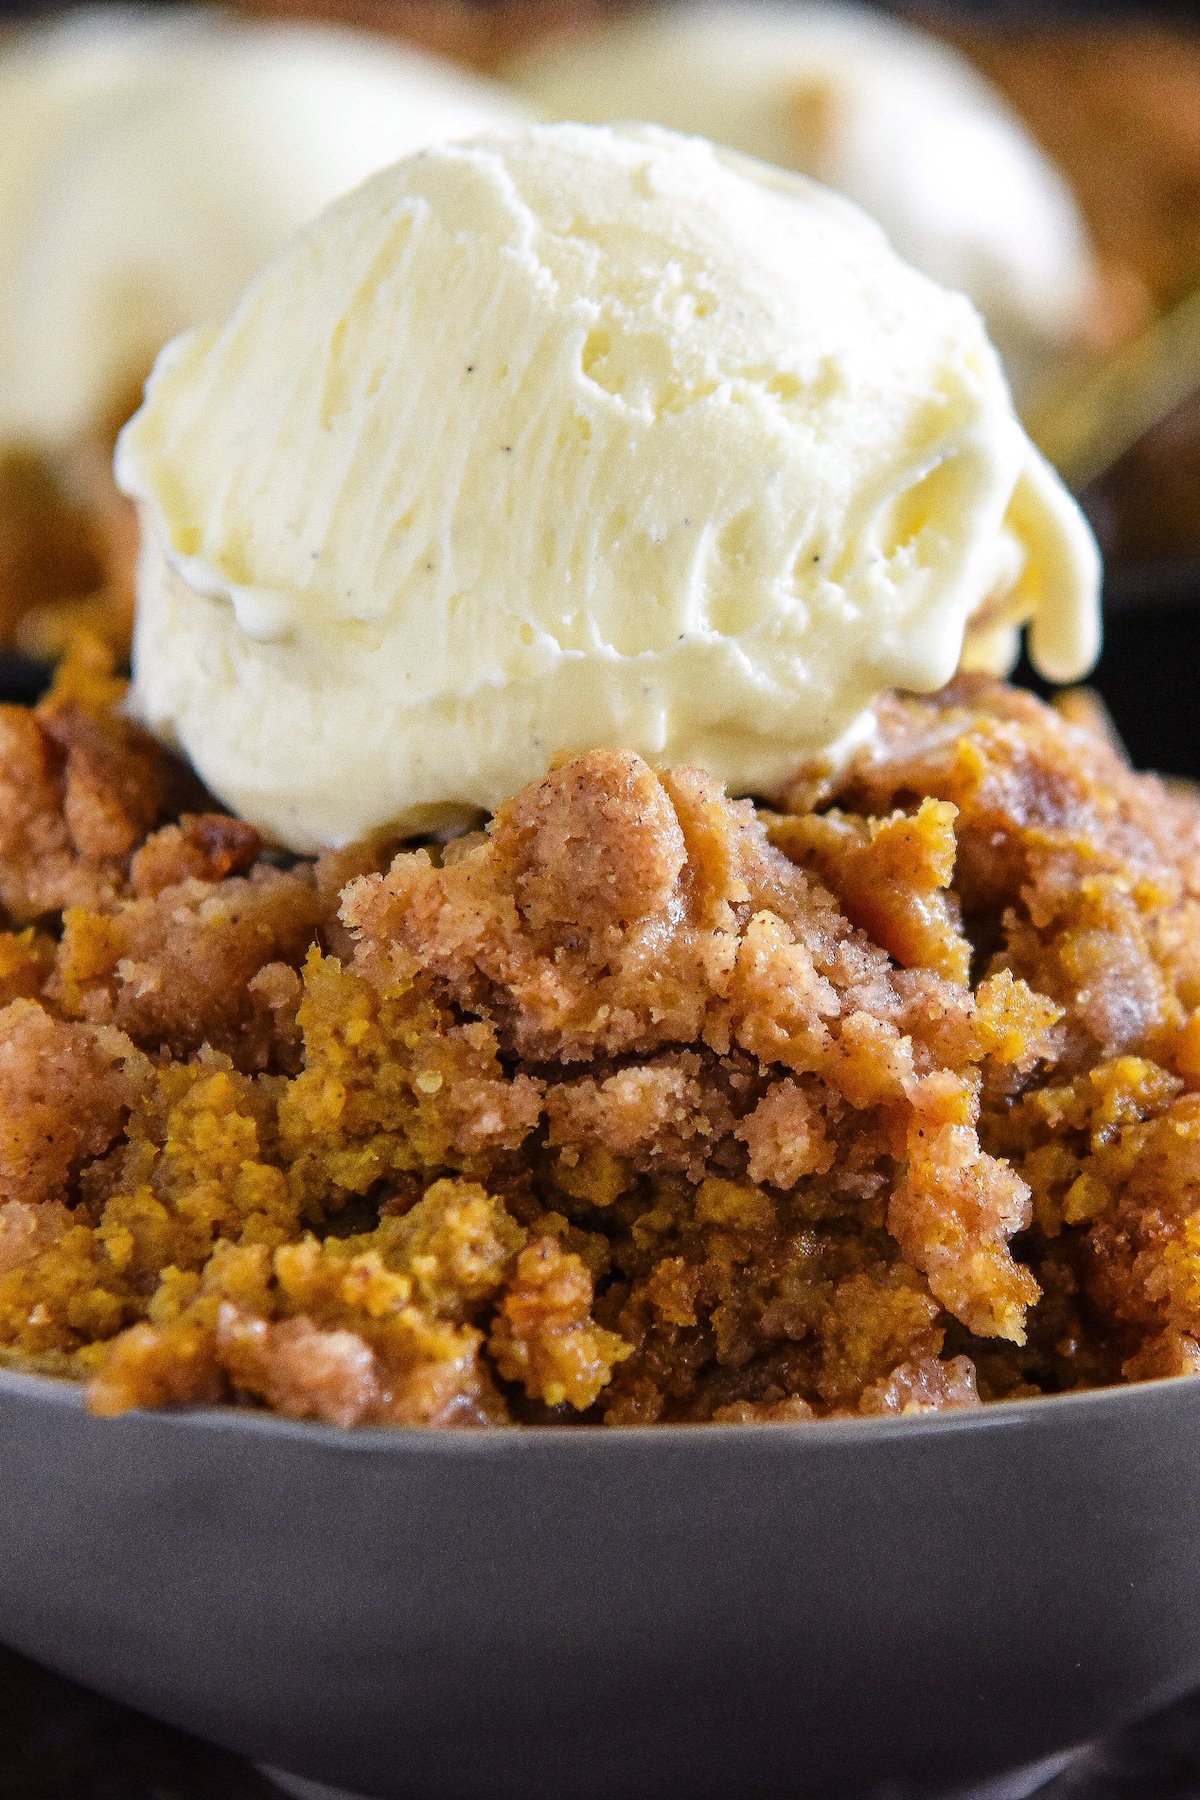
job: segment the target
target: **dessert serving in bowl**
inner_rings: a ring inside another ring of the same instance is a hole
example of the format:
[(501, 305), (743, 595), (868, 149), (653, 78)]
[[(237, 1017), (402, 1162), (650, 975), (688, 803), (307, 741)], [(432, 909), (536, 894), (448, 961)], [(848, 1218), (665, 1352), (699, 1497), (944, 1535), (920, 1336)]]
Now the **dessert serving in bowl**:
[(904, 266), (862, 214), (813, 185), (652, 128), (533, 127), (425, 150), (340, 200), (262, 269), (229, 318), (170, 345), (117, 452), (143, 531), (132, 690), (81, 650), (39, 706), (0, 714), (5, 1009), (0, 1018), (0, 1315), (10, 1543), (3, 1629), (24, 1649), (261, 1756), (380, 1793), (827, 1792), (871, 1778), (962, 1780), (1047, 1755), (1196, 1676), (1189, 1576), (1163, 1555), (1186, 1532), (1191, 1382), (1200, 1318), (1193, 1145), (1200, 1080), (1200, 802), (1132, 770), (1084, 697), (1050, 708), (1002, 682), (1021, 627), (1050, 679), (1081, 676), (1096, 651), (1098, 563), (1087, 526), (1017, 423), (998, 362), (969, 303)]

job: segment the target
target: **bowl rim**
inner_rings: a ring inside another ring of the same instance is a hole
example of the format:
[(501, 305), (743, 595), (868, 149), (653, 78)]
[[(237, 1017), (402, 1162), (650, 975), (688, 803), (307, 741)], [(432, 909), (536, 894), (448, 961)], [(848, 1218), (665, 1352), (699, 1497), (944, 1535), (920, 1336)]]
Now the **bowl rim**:
[(361, 1454), (410, 1454), (418, 1450), (439, 1456), (493, 1456), (501, 1445), (511, 1457), (533, 1455), (535, 1446), (572, 1444), (583, 1455), (609, 1455), (599, 1446), (636, 1444), (648, 1452), (654, 1444), (694, 1446), (699, 1451), (735, 1439), (742, 1450), (755, 1441), (766, 1447), (788, 1442), (818, 1449), (856, 1446), (874, 1439), (904, 1441), (1007, 1429), (1027, 1430), (1058, 1415), (1100, 1415), (1171, 1393), (1200, 1397), (1200, 1376), (1179, 1375), (1052, 1395), (1041, 1395), (916, 1415), (851, 1416), (803, 1421), (706, 1422), (582, 1428), (577, 1424), (487, 1426), (464, 1429), (378, 1425), (343, 1427), (230, 1404), (189, 1408), (137, 1409), (110, 1419), (87, 1413), (84, 1384), (71, 1378), (0, 1367), (0, 1398), (57, 1406), (105, 1428), (132, 1424), (174, 1432), (231, 1433), (240, 1437), (311, 1444), (316, 1448)]

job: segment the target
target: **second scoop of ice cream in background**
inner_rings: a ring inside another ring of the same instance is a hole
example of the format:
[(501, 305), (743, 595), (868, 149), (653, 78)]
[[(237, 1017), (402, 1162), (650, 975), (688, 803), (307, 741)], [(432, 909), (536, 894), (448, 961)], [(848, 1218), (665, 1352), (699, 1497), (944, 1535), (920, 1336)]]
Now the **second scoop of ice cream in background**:
[(165, 14), (105, 8), (15, 35), (0, 54), (0, 440), (51, 447), (102, 424), (133, 397), (160, 346), (183, 327), (226, 312), (257, 267), (324, 205), (368, 174), (434, 138), (466, 134), (519, 115), (522, 108), (500, 90), (425, 55), (337, 29), (250, 24), (205, 11)]
[(898, 253), (941, 283), (967, 292), (984, 314), (1017, 392), (1034, 389), (1061, 355), (1100, 329), (1101, 289), (1085, 226), (1066, 183), (995, 91), (952, 49), (913, 27), (861, 7), (810, 0), (703, 0), (648, 8), (545, 42), (514, 61), (505, 73), (549, 117), (595, 122), (635, 118), (701, 134), (744, 153), (810, 174), (851, 197), (881, 224)]
[(661, 762), (696, 761), (743, 792), (764, 792), (804, 760), (869, 730), (871, 700), (888, 686), (933, 690), (953, 675), (970, 625), (974, 660), (1003, 659), (1016, 622), (1032, 619), (1031, 652), (1051, 677), (1079, 675), (1095, 652), (1098, 569), (1088, 528), (1017, 422), (997, 359), (970, 304), (901, 264), (871, 221), (827, 190), (755, 165), (731, 166), (706, 143), (650, 128), (535, 127), (426, 151), (375, 177), (323, 214), (259, 274), (226, 324), (188, 333), (165, 352), (118, 450), (118, 478), (139, 503), (143, 532), (134, 704), (153, 729), (185, 749), (216, 795), (282, 842), (302, 850), (497, 804), (563, 752), (608, 744)]

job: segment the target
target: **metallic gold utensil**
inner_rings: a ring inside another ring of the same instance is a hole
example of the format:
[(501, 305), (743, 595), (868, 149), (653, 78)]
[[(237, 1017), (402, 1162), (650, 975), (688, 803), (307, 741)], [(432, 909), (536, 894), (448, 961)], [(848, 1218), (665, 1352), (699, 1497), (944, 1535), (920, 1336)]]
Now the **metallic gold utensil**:
[(1114, 465), (1142, 437), (1200, 389), (1200, 287), (1151, 324), (1102, 365), (1076, 374), (1032, 410), (1025, 422), (1035, 442), (1075, 492), (1082, 491)]

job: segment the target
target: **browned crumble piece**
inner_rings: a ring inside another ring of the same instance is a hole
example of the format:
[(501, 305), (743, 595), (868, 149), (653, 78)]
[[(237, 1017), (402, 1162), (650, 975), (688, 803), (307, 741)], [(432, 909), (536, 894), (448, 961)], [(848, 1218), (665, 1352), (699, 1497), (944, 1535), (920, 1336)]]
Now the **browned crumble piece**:
[(137, 1323), (115, 1339), (99, 1371), (90, 1382), (87, 1401), (91, 1411), (100, 1416), (116, 1416), (131, 1409), (213, 1404), (227, 1396), (227, 1387), (213, 1357), (208, 1337), (186, 1327), (166, 1331), (146, 1323)]
[[(294, 967), (302, 962), (320, 923), (321, 907), (309, 867), (286, 872), (261, 864), (248, 874), (213, 881), (192, 877), (149, 896), (118, 901), (107, 911), (71, 907), (65, 914), (55, 971), (47, 990), (64, 1014), (117, 1025), (140, 1045), (182, 1058), (205, 1044), (230, 1054), (240, 1067), (259, 1070), (270, 1066), (281, 1026), (289, 1034), (293, 1019), (278, 1019), (274, 1003), (279, 994), (263, 987), (260, 973), (280, 963)], [(295, 1006), (300, 988), (287, 988)]]
[(865, 1390), (858, 1409), (865, 1414), (909, 1414), (937, 1411), (949, 1408), (971, 1408), (980, 1404), (973, 1365), (965, 1356), (946, 1360), (929, 1358), (898, 1366), (889, 1377)]
[(148, 836), (131, 860), (129, 878), (132, 894), (139, 899), (154, 899), (166, 889), (192, 881), (216, 883), (230, 876), (245, 874), (252, 869), (264, 846), (257, 829), (222, 813), (186, 814), (175, 824), (167, 825)]
[(119, 1031), (56, 1020), (33, 1000), (15, 1000), (0, 1013), (0, 1200), (32, 1204), (70, 1198), (82, 1167), (107, 1151), (120, 1136), (147, 1073), (143, 1060)]
[(221, 1366), (235, 1388), (264, 1400), (273, 1410), (297, 1419), (311, 1418), (347, 1427), (362, 1423), (379, 1407), (380, 1388), (375, 1355), (361, 1337), (346, 1329), (322, 1330), (303, 1317), (274, 1323), (241, 1312), (229, 1303), (222, 1304), (218, 1315), (215, 1344)]
[(0, 1274), (7, 1274), (36, 1260), (40, 1253), (58, 1241), (71, 1226), (71, 1210), (59, 1201), (49, 1200), (45, 1201), (8, 1199), (0, 1202)]
[(96, 646), (84, 645), (61, 667), (53, 689), (37, 707), (0, 706), (0, 904), (16, 925), (35, 921), (74, 905), (103, 906), (125, 891), (132, 855), (169, 808), (184, 779), (180, 770), (157, 744), (114, 710), (121, 686), (111, 680), (109, 659)]

